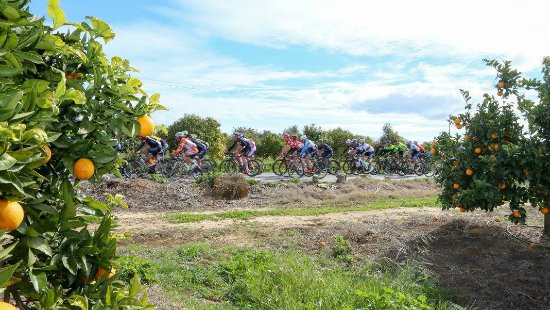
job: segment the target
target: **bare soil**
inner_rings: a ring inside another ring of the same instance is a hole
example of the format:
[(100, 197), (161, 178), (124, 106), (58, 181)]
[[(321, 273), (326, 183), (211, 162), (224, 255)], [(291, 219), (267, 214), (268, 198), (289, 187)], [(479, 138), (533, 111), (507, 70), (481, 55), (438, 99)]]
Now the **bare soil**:
[[(126, 242), (137, 243), (152, 247), (177, 247), (190, 242), (207, 242), (215, 246), (239, 245), (254, 247), (264, 246), (275, 250), (296, 249), (316, 253), (327, 249), (320, 248), (319, 242), (324, 241), (330, 249), (334, 235), (342, 235), (350, 241), (355, 255), (376, 259), (384, 257), (396, 260), (416, 259), (439, 277), (442, 285), (457, 292), (461, 304), (470, 309), (550, 309), (550, 250), (548, 241), (542, 239), (542, 216), (535, 213), (527, 225), (517, 226), (503, 219), (511, 211), (504, 206), (491, 213), (479, 212), (461, 213), (456, 210), (443, 211), (438, 207), (401, 208), (355, 212), (334, 213), (320, 216), (272, 216), (258, 217), (248, 221), (208, 221), (180, 224), (166, 222), (165, 215), (171, 212), (188, 212), (205, 213), (231, 210), (262, 209), (272, 206), (295, 208), (313, 207), (324, 205), (342, 206), (365, 205), (374, 198), (411, 197), (425, 197), (437, 195), (439, 189), (431, 180), (393, 181), (379, 181), (366, 178), (359, 178), (342, 184), (283, 184), (273, 187), (263, 184), (254, 185), (248, 198), (232, 201), (213, 199), (209, 190), (192, 184), (185, 180), (162, 184), (143, 179), (106, 181), (101, 184), (83, 187), (82, 192), (102, 199), (105, 193), (124, 195), (130, 210), (116, 210), (120, 231), (132, 233), (132, 238)], [(166, 299), (157, 288), (152, 288), (152, 298)]]

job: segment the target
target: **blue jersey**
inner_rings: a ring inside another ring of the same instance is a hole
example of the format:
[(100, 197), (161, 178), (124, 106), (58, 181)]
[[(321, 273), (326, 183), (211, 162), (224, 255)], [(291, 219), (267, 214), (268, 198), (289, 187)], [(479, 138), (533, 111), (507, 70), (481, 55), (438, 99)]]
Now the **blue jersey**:
[(308, 153), (308, 149), (312, 149), (313, 151), (317, 150), (317, 148), (315, 144), (310, 140), (306, 140), (303, 145), (301, 151), (299, 155), (302, 156), (306, 155)]

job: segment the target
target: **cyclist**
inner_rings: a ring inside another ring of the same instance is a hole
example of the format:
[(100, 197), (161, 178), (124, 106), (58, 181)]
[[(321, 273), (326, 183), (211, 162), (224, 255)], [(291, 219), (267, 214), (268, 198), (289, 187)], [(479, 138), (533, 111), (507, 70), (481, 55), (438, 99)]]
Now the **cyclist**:
[(146, 158), (146, 163), (149, 167), (153, 167), (156, 163), (156, 158), (158, 154), (162, 151), (162, 145), (160, 141), (150, 136), (146, 136), (141, 138), (141, 143), (136, 150), (137, 151), (141, 149), (142, 153)]
[(209, 150), (209, 143), (200, 139), (197, 138), (195, 134), (192, 134), (188, 133), (185, 137), (195, 144), (198, 150), (198, 152), (195, 157), (197, 162), (198, 167), (202, 169), (202, 159), (205, 157)]
[(394, 139), (393, 138), (392, 143), (396, 149), (399, 156), (402, 157), (406, 156), (408, 153), (409, 149), (404, 143), (397, 140), (398, 139)]
[(321, 157), (322, 155), (323, 162), (325, 165), (325, 167), (330, 168), (330, 166), (329, 161), (333, 154), (333, 149), (327, 144), (322, 140), (317, 141), (317, 148), (320, 153)]
[(188, 133), (185, 131), (181, 132), (177, 132), (175, 135), (175, 138), (178, 142), (178, 147), (171, 153), (172, 157), (176, 157), (182, 150), (185, 157), (185, 161), (190, 164), (194, 161), (195, 157), (199, 151), (195, 143), (185, 137)]
[(418, 164), (418, 158), (420, 154), (421, 153), (419, 148), (416, 144), (409, 141), (407, 141), (406, 143), (406, 147), (407, 145), (409, 151), (408, 158), (414, 162), (415, 166), (419, 165)]
[(281, 156), (289, 155), (288, 154), (293, 145), (293, 141), (290, 136), (286, 133), (283, 133), (282, 138), (283, 136), (284, 144), (284, 145), (280, 153)]
[(302, 149), (303, 145), (303, 143), (299, 140), (297, 135), (295, 134), (294, 133), (291, 137), (291, 146), (287, 154), (288, 155), (298, 155), (299, 151)]
[(317, 148), (315, 144), (311, 140), (310, 141), (304, 133), (303, 135), (301, 135), (300, 139), (303, 143), (300, 153), (299, 152), (300, 157), (304, 158), (306, 163), (306, 173), (308, 173), (312, 172), (312, 164), (310, 159), (317, 154)]
[[(367, 162), (368, 163), (369, 171), (370, 173), (374, 168), (372, 165), (372, 160), (374, 156), (375, 152), (374, 148), (365, 141), (365, 139), (359, 139), (358, 143), (359, 145), (360, 146), (356, 147), (362, 151), (360, 151), (362, 164), (364, 164), (365, 168), (368, 168), (366, 164)], [(366, 157), (366, 162), (365, 164), (365, 159)]]
[(253, 156), (253, 155), (256, 150), (255, 142), (251, 139), (245, 138), (243, 134), (238, 132), (233, 132), (232, 138), (234, 141), (233, 146), (229, 147), (228, 151), (232, 150), (236, 145), (241, 146), (236, 149), (236, 154), (241, 156), (238, 156), (238, 160), (239, 164), (242, 168), (245, 175), (250, 173), (248, 165), (248, 158)]

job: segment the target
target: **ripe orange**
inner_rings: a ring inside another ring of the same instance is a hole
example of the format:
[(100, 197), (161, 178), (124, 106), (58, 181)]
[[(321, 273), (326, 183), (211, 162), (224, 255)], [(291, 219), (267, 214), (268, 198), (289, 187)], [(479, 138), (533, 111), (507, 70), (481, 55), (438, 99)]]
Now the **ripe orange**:
[(457, 130), (458, 129), (462, 129), (463, 128), (463, 124), (462, 126), (460, 123), (456, 125)]
[(431, 144), (432, 147), (434, 147), (438, 144), (437, 143), (436, 141), (432, 141)]
[(505, 183), (499, 183), (498, 188), (502, 190), (506, 189), (507, 187)]
[(479, 148), (475, 148), (475, 150), (474, 150), (476, 154), (480, 154), (482, 152), (481, 148), (477, 147)]
[(455, 125), (457, 125), (457, 126), (461, 124), (461, 120), (457, 118), (455, 119), (454, 120)]
[(514, 216), (512, 217), (519, 218), (521, 217), (520, 211), (519, 213), (519, 210), (514, 210), (512, 215)]
[(460, 212), (466, 212), (466, 209), (464, 207), (460, 207)]
[(460, 188), (460, 184), (456, 183), (454, 183), (453, 186), (454, 189), (459, 189)]
[(11, 231), (17, 228), (22, 222), (24, 218), (24, 210), (18, 202), (5, 200), (6, 199), (0, 199), (0, 230), (5, 229)]
[(44, 164), (48, 163), (51, 158), (51, 150), (49, 146), (48, 145), (44, 145), (43, 148), (44, 152), (46, 156), (43, 162), (43, 164)]
[(436, 155), (437, 154), (437, 150), (432, 148), (430, 151), (430, 152), (432, 155)]
[(494, 150), (498, 150), (499, 148), (499, 144), (497, 143), (495, 143), (491, 145)]
[(95, 169), (93, 161), (87, 158), (81, 158), (74, 162), (73, 173), (76, 178), (82, 180), (86, 180), (90, 178), (94, 175), (95, 171)]
[(14, 306), (8, 303), (4, 302), (0, 302), (0, 310), (16, 310), (18, 309)]
[[(101, 278), (105, 275), (106, 271), (104, 268), (100, 267), (99, 267), (97, 272), (93, 279), (93, 280), (97, 280)], [(107, 280), (111, 278), (116, 274), (116, 270), (113, 268), (112, 267), (111, 271), (107, 277)]]
[(492, 133), (491, 136), (492, 139), (497, 139), (498, 138), (498, 134), (494, 133)]
[(154, 130), (154, 122), (149, 116), (145, 115), (140, 117), (136, 120), (138, 121), (140, 125), (140, 129), (139, 136), (141, 137), (148, 136), (152, 134)]
[(326, 244), (324, 241), (321, 241), (319, 244), (320, 247), (323, 248), (327, 245)]
[(471, 169), (466, 169), (466, 175), (470, 176), (473, 175), (474, 171)]
[(155, 162), (154, 158), (149, 158), (147, 161), (148, 164), (154, 164)]
[(501, 89), (505, 87), (505, 83), (503, 81), (499, 81), (497, 85), (499, 89), (500, 87)]
[(499, 89), (497, 93), (498, 96), (503, 96), (503, 90), (501, 89)]
[(547, 215), (545, 214), (549, 214), (550, 213), (550, 209), (546, 207), (545, 207), (541, 209), (541, 213)]

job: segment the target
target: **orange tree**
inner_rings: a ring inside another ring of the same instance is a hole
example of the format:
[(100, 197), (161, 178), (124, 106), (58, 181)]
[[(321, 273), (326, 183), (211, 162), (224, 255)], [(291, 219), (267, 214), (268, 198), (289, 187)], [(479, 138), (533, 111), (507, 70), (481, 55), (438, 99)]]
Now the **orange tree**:
[[(124, 204), (117, 195), (104, 203), (79, 195), (75, 188), (82, 178), (94, 182), (101, 179), (102, 174), (113, 171), (120, 160), (112, 147), (114, 143), (112, 139), (122, 135), (136, 137), (142, 128), (137, 119), (163, 106), (158, 105), (159, 95), (148, 96), (141, 88), (141, 82), (129, 75), (134, 70), (128, 62), (118, 57), (107, 59), (101, 47), (115, 36), (107, 23), (93, 17), (87, 17), (88, 21), (77, 24), (66, 22), (57, 0), (48, 0), (48, 15), (53, 19), (53, 26), (46, 25), (44, 18), (33, 17), (28, 10), (28, 0), (0, 0), (0, 227), (5, 233), (0, 271), (0, 283), (5, 302), (15, 302), (20, 309), (116, 309), (130, 305), (138, 309), (150, 307), (141, 293), (137, 279), (128, 286), (113, 277), (112, 269), (116, 262), (116, 248), (117, 240), (111, 232), (114, 224), (110, 212), (113, 207)], [(101, 224), (90, 227), (87, 214), (102, 217)], [(55, 30), (65, 24), (63, 32)]]
[(550, 57), (544, 57), (542, 69), (542, 79), (533, 78), (529, 79), (511, 67), (509, 60), (502, 63), (495, 60), (485, 60), (486, 64), (497, 70), (497, 79), (495, 95), (485, 94), (482, 101), (474, 109), (469, 102), (470, 97), (467, 91), (461, 91), (467, 103), (465, 113), (451, 117), (450, 122), (459, 129), (460, 134), (453, 136), (443, 132), (432, 144), (436, 160), (440, 163), (441, 173), (436, 179), (443, 189), (439, 199), (445, 208), (458, 207), (463, 212), (478, 209), (490, 211), (499, 206), (507, 203), (511, 210), (508, 219), (515, 223), (525, 223), (529, 207), (544, 214), (544, 235), (550, 235), (550, 177), (550, 112)]

